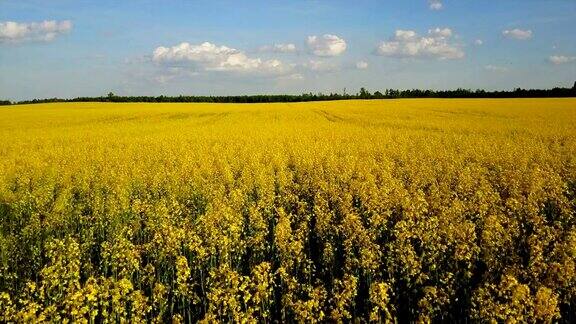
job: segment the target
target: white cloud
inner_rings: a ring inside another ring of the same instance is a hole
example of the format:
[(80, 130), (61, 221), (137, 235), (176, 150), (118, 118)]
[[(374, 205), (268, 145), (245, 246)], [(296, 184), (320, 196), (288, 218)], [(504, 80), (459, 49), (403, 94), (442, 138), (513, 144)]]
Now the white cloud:
[(367, 62), (363, 61), (358, 61), (356, 64), (356, 68), (359, 69), (364, 70), (362, 69), (367, 69), (369, 65)]
[(10, 21), (0, 22), (0, 43), (5, 42), (37, 41), (51, 41), (60, 35), (69, 32), (72, 28), (72, 23), (68, 20), (61, 21), (49, 20), (39, 22), (21, 23)]
[(441, 1), (439, 0), (429, 0), (428, 2), (430, 10), (435, 10), (435, 11), (443, 9), (443, 5)]
[(483, 67), (485, 68), (484, 69), (491, 72), (507, 72), (508, 70), (508, 68), (500, 66), (492, 65), (487, 65)]
[(289, 43), (285, 44), (281, 44), (267, 45), (260, 48), (260, 51), (266, 52), (283, 53), (293, 53), (297, 52), (297, 48), (295, 44)]
[(170, 66), (186, 66), (198, 71), (246, 72), (270, 73), (275, 74), (285, 73), (291, 69), (291, 67), (276, 59), (264, 60), (257, 58), (248, 57), (245, 53), (239, 50), (225, 46), (220, 46), (207, 42), (201, 44), (195, 45), (184, 42), (172, 47), (159, 47), (154, 50), (152, 58), (153, 62)]
[(383, 42), (376, 48), (376, 54), (384, 56), (403, 58), (434, 58), (443, 60), (450, 59), (459, 59), (464, 58), (465, 54), (459, 45), (455, 44), (450, 41), (453, 35), (452, 29), (446, 28), (436, 28), (428, 31), (428, 35), (421, 37), (415, 31), (409, 30), (397, 30), (392, 38), (388, 41)]
[(303, 67), (314, 72), (332, 72), (338, 70), (338, 66), (335, 64), (331, 62), (322, 60), (309, 60), (308, 62), (303, 64)]
[(299, 73), (296, 73), (288, 75), (279, 77), (278, 80), (281, 81), (300, 81), (305, 79), (303, 75)]
[(554, 64), (557, 65), (569, 63), (576, 62), (576, 56), (570, 56), (558, 55), (554, 55), (549, 57), (549, 61)]
[(430, 36), (438, 38), (448, 38), (452, 37), (452, 30), (448, 28), (438, 28), (438, 27), (434, 29), (430, 29), (428, 32)]
[(317, 56), (326, 57), (337, 56), (345, 52), (347, 45), (345, 40), (335, 35), (327, 34), (321, 36), (308, 36), (307, 40), (306, 42), (311, 53)]
[(170, 81), (171, 81), (176, 78), (176, 75), (172, 74), (163, 74), (155, 77), (154, 80), (155, 81), (159, 83), (166, 83)]
[(474, 45), (479, 46), (483, 45), (484, 44), (483, 40), (479, 39), (477, 39), (474, 41)]
[(528, 40), (532, 38), (532, 31), (530, 30), (525, 30), (519, 29), (515, 28), (517, 29), (508, 30), (504, 30), (502, 33), (505, 37), (518, 40)]

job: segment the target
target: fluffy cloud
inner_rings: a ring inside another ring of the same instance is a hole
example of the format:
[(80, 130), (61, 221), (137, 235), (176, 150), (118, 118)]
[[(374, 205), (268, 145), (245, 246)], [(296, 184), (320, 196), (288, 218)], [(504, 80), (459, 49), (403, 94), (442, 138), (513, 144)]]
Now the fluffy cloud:
[(570, 56), (558, 55), (554, 55), (549, 57), (549, 61), (554, 64), (557, 65), (569, 63), (574, 62), (576, 62), (576, 56)]
[(433, 37), (438, 38), (448, 38), (452, 37), (452, 30), (448, 28), (436, 28), (428, 31), (428, 34)]
[(154, 50), (152, 58), (153, 62), (160, 64), (171, 66), (186, 66), (198, 71), (246, 72), (271, 73), (275, 74), (287, 72), (291, 68), (280, 61), (276, 59), (266, 60), (248, 57), (245, 53), (239, 50), (225, 46), (220, 46), (207, 42), (197, 45), (190, 44), (186, 42), (180, 44), (172, 47), (159, 47)]
[(260, 48), (260, 51), (266, 52), (283, 53), (293, 53), (297, 52), (296, 44), (288, 43), (286, 44), (277, 44), (264, 46)]
[(48, 20), (40, 22), (21, 23), (10, 21), (0, 22), (0, 42), (40, 41), (51, 41), (60, 35), (68, 32), (72, 29), (72, 25), (71, 21), (65, 20), (63, 21)]
[(458, 45), (451, 42), (453, 34), (452, 30), (448, 28), (436, 28), (428, 31), (428, 35), (420, 37), (415, 31), (409, 30), (397, 30), (392, 38), (388, 41), (383, 42), (376, 48), (376, 54), (384, 56), (402, 58), (434, 58), (443, 60), (450, 59), (461, 59), (466, 55)]
[(337, 56), (345, 52), (347, 45), (345, 40), (335, 35), (326, 34), (322, 36), (308, 36), (308, 37), (306, 42), (311, 53), (317, 56), (326, 57)]
[(278, 80), (281, 81), (300, 81), (305, 79), (305, 78), (302, 74), (298, 73), (288, 75), (279, 77)]
[(443, 5), (441, 1), (439, 0), (428, 0), (429, 8), (432, 10), (439, 10), (443, 9)]
[(369, 65), (368, 64), (367, 62), (363, 61), (358, 61), (356, 64), (356, 68), (359, 69), (364, 70), (362, 69), (367, 69)]
[(483, 40), (479, 39), (477, 39), (474, 41), (474, 45), (479, 46), (483, 45), (484, 44)]
[(504, 30), (502, 33), (505, 37), (518, 40), (527, 40), (532, 38), (532, 31), (530, 30), (525, 30), (519, 29), (515, 28), (517, 29), (508, 30)]
[(316, 72), (333, 72), (339, 69), (338, 65), (337, 65), (332, 62), (321, 60), (309, 60), (308, 62), (303, 64), (303, 67), (311, 71)]

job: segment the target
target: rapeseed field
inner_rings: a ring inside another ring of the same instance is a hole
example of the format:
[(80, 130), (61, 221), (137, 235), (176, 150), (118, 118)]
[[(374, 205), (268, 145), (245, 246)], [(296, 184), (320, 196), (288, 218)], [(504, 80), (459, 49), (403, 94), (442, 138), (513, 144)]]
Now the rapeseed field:
[(576, 99), (410, 99), (264, 104), (154, 104), (62, 103), (0, 107), (0, 322), (86, 322), (303, 322), (510, 321), (529, 322), (576, 321)]

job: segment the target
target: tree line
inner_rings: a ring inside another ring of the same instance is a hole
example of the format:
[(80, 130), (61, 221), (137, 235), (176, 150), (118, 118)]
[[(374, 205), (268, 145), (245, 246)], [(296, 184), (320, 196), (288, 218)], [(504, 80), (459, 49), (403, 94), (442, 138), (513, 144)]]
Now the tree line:
[(262, 103), (285, 102), (299, 102), (358, 99), (389, 99), (412, 98), (535, 98), (558, 97), (576, 97), (576, 81), (572, 88), (563, 88), (557, 87), (550, 89), (527, 89), (517, 88), (512, 90), (489, 91), (481, 89), (473, 90), (460, 88), (453, 90), (432, 90), (410, 89), (405, 90), (389, 89), (372, 93), (363, 87), (356, 94), (338, 93), (305, 93), (298, 95), (250, 95), (228, 96), (187, 96), (183, 95), (175, 96), (118, 96), (111, 92), (107, 96), (91, 97), (78, 97), (70, 99), (57, 98), (35, 99), (12, 102), (7, 100), (0, 100), (0, 105), (64, 102), (135, 102), (168, 103), (174, 102), (183, 103)]

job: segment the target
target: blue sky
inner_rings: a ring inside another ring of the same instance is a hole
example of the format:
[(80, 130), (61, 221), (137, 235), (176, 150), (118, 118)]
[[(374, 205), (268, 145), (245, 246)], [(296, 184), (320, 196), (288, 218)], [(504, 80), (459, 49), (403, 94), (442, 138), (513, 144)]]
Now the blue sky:
[(50, 97), (96, 96), (112, 91), (124, 95), (172, 95), (185, 94), (224, 95), (268, 93), (335, 92), (356, 92), (361, 86), (373, 91), (388, 88), (422, 88), (443, 89), (458, 88), (510, 89), (515, 87), (542, 88), (573, 85), (576, 75), (576, 0), (479, 0), (341, 1), (337, 0), (241, 1), (128, 0), (124, 1), (40, 0), (0, 0), (0, 97), (15, 100)]

